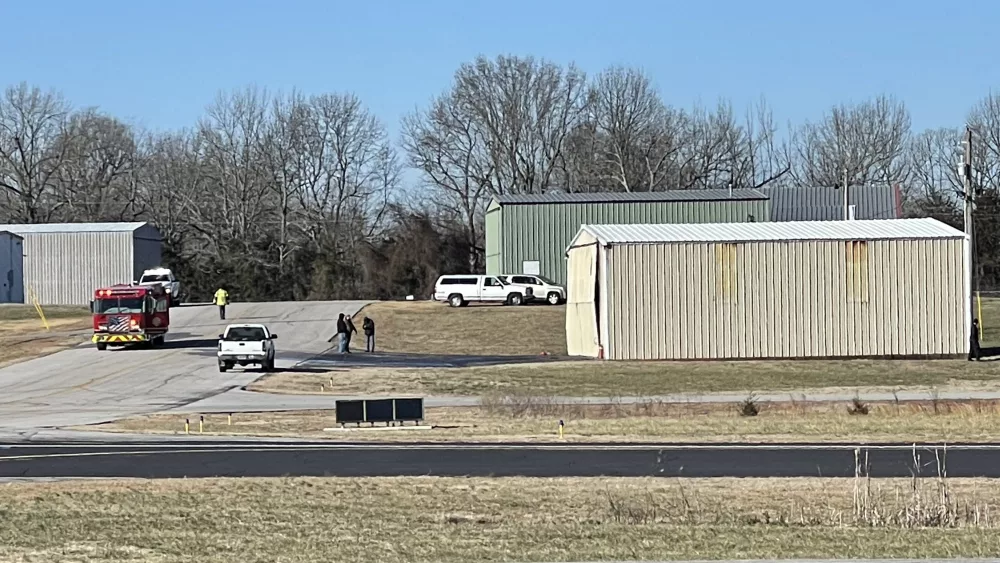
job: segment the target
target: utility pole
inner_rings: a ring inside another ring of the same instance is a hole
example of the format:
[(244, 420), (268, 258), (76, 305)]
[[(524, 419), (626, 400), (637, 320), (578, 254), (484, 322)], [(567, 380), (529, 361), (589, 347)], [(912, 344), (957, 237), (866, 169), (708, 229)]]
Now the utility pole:
[(967, 239), (965, 256), (966, 260), (966, 289), (969, 296), (967, 322), (967, 330), (971, 330), (971, 323), (972, 311), (976, 310), (976, 301), (972, 290), (973, 286), (974, 264), (975, 253), (973, 215), (974, 201), (972, 181), (972, 129), (967, 126), (963, 141), (963, 160), (960, 166), (960, 170), (964, 193), (963, 201), (964, 207), (964, 229)]
[(850, 219), (849, 215), (848, 180), (848, 170), (845, 166), (843, 173), (843, 220), (846, 221)]

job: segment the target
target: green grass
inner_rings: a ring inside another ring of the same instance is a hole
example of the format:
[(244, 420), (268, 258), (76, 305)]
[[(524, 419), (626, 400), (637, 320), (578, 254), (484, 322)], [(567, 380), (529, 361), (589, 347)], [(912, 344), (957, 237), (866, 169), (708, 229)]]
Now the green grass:
[[(639, 479), (483, 479), (439, 478), (327, 479), (301, 478), (35, 483), (12, 484), (0, 488), (0, 560), (105, 563), (113, 561), (229, 563), (233, 561), (264, 562), (391, 561), (395, 562), (556, 561), (788, 558), (914, 558), (989, 557), (1000, 553), (996, 508), (1000, 496), (995, 481), (950, 480), (944, 485), (950, 502), (941, 503), (937, 479), (911, 489), (909, 480), (867, 482), (844, 479), (729, 479), (707, 480)], [(952, 528), (933, 524), (933, 514), (954, 518)], [(856, 495), (873, 486), (873, 496)]]

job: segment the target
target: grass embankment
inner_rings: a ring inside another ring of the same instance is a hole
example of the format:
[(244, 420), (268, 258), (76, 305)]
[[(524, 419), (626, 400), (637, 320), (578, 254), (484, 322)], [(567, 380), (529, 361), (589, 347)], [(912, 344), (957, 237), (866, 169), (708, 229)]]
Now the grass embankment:
[(414, 368), (402, 369), (372, 368), (341, 370), (328, 374), (278, 373), (257, 381), (249, 388), (260, 392), (306, 394), (325, 392), (344, 395), (377, 394), (455, 395), (478, 396), (498, 392), (513, 392), (543, 396), (590, 396), (594, 397), (647, 396), (682, 393), (787, 391), (823, 388), (961, 388), (999, 386), (1000, 363), (953, 360), (919, 361), (863, 360), (825, 361), (808, 361), (624, 362), (570, 361), (468, 368)]
[[(963, 360), (846, 360), (655, 362), (601, 362), (588, 360), (464, 368), (423, 368), (419, 369), (373, 368), (338, 370), (329, 374), (281, 373), (267, 377), (250, 386), (255, 391), (278, 393), (310, 393), (329, 392), (339, 394), (405, 394), (479, 396), (497, 392), (552, 396), (643, 396), (684, 393), (772, 391), (785, 391), (827, 388), (970, 388), (996, 385), (1000, 371), (1000, 362), (969, 363)], [(565, 353), (565, 306), (536, 306), (512, 307), (488, 305), (456, 309), (434, 302), (394, 302), (372, 304), (361, 312), (377, 321), (377, 347), (379, 351), (420, 355), (516, 355), (537, 356), (543, 351), (557, 356)], [(1000, 345), (1000, 300), (988, 299), (983, 301), (984, 347)]]
[[(452, 308), (440, 302), (379, 302), (367, 306), (355, 318), (356, 327), (361, 331), (360, 319), (369, 315), (376, 323), (376, 350), (383, 352), (429, 355), (447, 355), (466, 354), (503, 356), (538, 355), (544, 352), (554, 355), (564, 355), (566, 351), (565, 324), (565, 306), (533, 305), (516, 306), (486, 305), (472, 305), (462, 308)], [(364, 349), (363, 340), (359, 340), (355, 348)]]
[(0, 488), (3, 522), (0, 528), (0, 559), (7, 561), (73, 561), (101, 563), (113, 561), (184, 562), (278, 561), (303, 562), (379, 560), (406, 562), (655, 560), (689, 559), (868, 558), (987, 557), (1000, 552), (999, 514), (1000, 488), (988, 480), (873, 481), (837, 479), (536, 479), (386, 478), (376, 479), (270, 479), (20, 483)]
[(82, 342), (80, 334), (91, 326), (91, 318), (89, 310), (84, 307), (44, 307), (43, 311), (49, 324), (49, 330), (46, 330), (34, 307), (27, 305), (2, 305), (0, 309), (0, 367), (2, 367), (69, 348)]
[[(337, 427), (334, 411), (257, 413), (215, 414), (204, 415), (205, 434), (304, 437), (343, 440), (408, 441), (460, 441), (607, 442), (624, 441), (647, 442), (902, 442), (994, 442), (1000, 440), (1000, 406), (993, 402), (958, 403), (943, 401), (891, 404), (838, 403), (722, 404), (669, 404), (650, 401), (637, 404), (575, 405), (554, 404), (535, 397), (510, 397), (502, 399), (485, 399), (482, 407), (429, 408), (426, 412), (428, 429), (388, 430), (369, 428), (325, 431)], [(199, 433), (199, 413), (136, 417), (83, 429), (130, 433), (183, 434), (185, 418), (191, 421), (190, 432)], [(557, 437), (559, 420), (565, 421), (564, 438)], [(758, 414), (748, 417), (746, 410), (755, 408)]]

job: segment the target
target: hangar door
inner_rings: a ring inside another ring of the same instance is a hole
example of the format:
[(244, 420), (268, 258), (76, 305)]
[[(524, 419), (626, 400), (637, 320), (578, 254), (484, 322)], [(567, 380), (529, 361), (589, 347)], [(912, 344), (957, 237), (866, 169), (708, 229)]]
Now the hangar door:
[(567, 291), (566, 333), (567, 337), (567, 353), (572, 356), (598, 357), (600, 352), (598, 312), (599, 303), (598, 282), (598, 245), (595, 241), (588, 244), (581, 244), (570, 249), (568, 254), (567, 269), (568, 278)]

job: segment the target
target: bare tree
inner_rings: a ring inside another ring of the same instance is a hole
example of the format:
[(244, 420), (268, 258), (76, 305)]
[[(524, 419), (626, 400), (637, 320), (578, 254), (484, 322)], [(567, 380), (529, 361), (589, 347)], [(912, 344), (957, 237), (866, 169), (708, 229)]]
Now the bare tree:
[(613, 67), (599, 74), (591, 91), (591, 113), (594, 123), (594, 130), (602, 159), (603, 177), (618, 190), (629, 192), (663, 189), (675, 156), (681, 148), (687, 119), (685, 115), (668, 107), (663, 103), (650, 78), (635, 68)]
[(66, 133), (66, 124), (71, 106), (56, 92), (44, 92), (38, 88), (23, 83), (6, 89), (0, 102), (0, 197), (10, 221), (35, 223), (49, 220), (59, 206), (54, 197), (56, 175), (67, 158), (68, 143), (56, 144), (56, 140)]
[(56, 170), (54, 175), (57, 186), (56, 198), (61, 208), (60, 215), (82, 221), (129, 221), (139, 217), (143, 210), (139, 201), (139, 188), (136, 176), (139, 156), (132, 128), (111, 117), (103, 115), (93, 109), (70, 116), (64, 130), (56, 139), (52, 149), (55, 153), (65, 155), (63, 165)]
[(482, 215), (485, 211), (497, 165), (487, 150), (487, 141), (482, 134), (474, 117), (467, 112), (451, 96), (441, 96), (435, 100), (429, 109), (412, 114), (404, 119), (402, 145), (408, 156), (409, 165), (422, 173), (426, 187), (432, 191), (434, 199), (446, 217), (459, 219), (453, 223), (461, 229), (460, 235), (474, 251), (470, 257), (469, 267), (475, 272), (482, 268)]
[(851, 185), (878, 184), (894, 184), (905, 180), (908, 173), (905, 153), (910, 137), (910, 116), (903, 103), (891, 97), (881, 96), (853, 106), (843, 105), (833, 108), (820, 123), (807, 123), (801, 128), (795, 141), (797, 162), (795, 177), (800, 184), (818, 186), (830, 186), (842, 184), (845, 172)]

